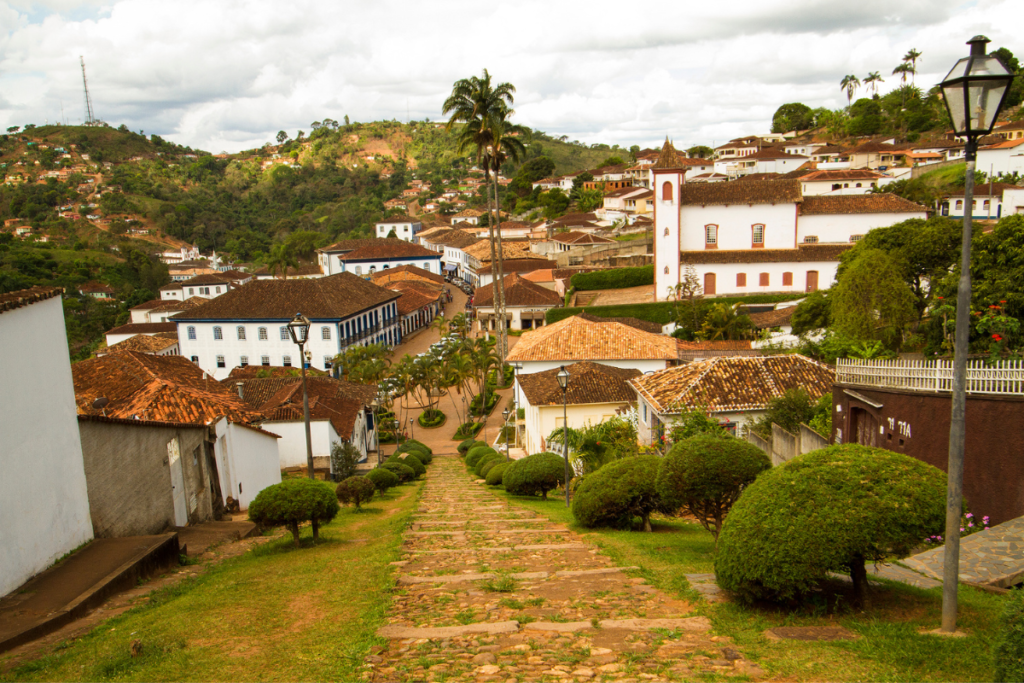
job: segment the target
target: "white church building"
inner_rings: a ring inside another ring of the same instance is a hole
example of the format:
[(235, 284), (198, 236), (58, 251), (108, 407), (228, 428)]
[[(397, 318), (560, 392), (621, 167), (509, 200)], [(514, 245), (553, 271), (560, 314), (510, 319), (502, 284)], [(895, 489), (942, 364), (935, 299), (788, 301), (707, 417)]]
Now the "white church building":
[(892, 194), (833, 196), (803, 196), (799, 180), (734, 181), (722, 183), (687, 183), (684, 178), (687, 168), (667, 140), (658, 161), (652, 168), (654, 180), (655, 292), (658, 300), (670, 299), (670, 290), (678, 284), (685, 269), (692, 267), (700, 281), (705, 296), (731, 296), (764, 293), (808, 292), (831, 286), (835, 278), (840, 255), (873, 228), (888, 226), (912, 218), (927, 218), (927, 208)]

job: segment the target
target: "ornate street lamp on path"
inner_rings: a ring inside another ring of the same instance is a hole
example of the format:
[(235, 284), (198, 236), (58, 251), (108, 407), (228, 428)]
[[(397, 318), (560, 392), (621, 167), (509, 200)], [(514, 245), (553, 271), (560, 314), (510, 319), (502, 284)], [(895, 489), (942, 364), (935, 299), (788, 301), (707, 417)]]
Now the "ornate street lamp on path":
[(565, 493), (566, 507), (570, 506), (569, 482), (570, 478), (567, 414), (567, 390), (569, 379), (569, 375), (563, 364), (556, 376), (557, 381), (562, 391), (563, 399), (563, 452), (565, 463)]
[(299, 346), (303, 395), (303, 405), (308, 477), (315, 480), (314, 466), (311, 442), (309, 405), (306, 377), (306, 363), (304, 347), (308, 340), (308, 334), (311, 323), (309, 319), (298, 312), (287, 326), (293, 342)]
[(948, 457), (948, 480), (943, 575), (942, 631), (951, 633), (956, 631), (960, 528), (962, 510), (966, 400), (966, 383), (971, 294), (970, 262), (974, 177), (979, 138), (990, 133), (1006, 98), (1013, 76), (996, 56), (984, 54), (988, 40), (985, 36), (976, 36), (967, 42), (971, 47), (970, 55), (959, 60), (940, 85), (955, 135), (966, 138), (965, 150), (966, 166), (961, 266), (957, 297), (952, 405)]

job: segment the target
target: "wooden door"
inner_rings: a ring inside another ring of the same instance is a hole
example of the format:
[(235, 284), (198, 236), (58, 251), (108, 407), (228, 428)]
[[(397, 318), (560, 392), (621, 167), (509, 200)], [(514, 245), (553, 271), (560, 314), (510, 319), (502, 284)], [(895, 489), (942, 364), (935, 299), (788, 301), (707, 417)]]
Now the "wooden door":
[(876, 447), (878, 431), (878, 423), (875, 417), (866, 410), (859, 408), (851, 408), (851, 425), (854, 442), (866, 446)]
[(806, 280), (806, 292), (810, 293), (818, 290), (818, 271), (807, 271)]
[(175, 436), (167, 445), (172, 491), (175, 525), (180, 527), (188, 525), (188, 519), (186, 505), (184, 480), (178, 440)]
[(704, 295), (714, 295), (716, 292), (716, 277), (715, 273), (706, 273), (704, 277)]

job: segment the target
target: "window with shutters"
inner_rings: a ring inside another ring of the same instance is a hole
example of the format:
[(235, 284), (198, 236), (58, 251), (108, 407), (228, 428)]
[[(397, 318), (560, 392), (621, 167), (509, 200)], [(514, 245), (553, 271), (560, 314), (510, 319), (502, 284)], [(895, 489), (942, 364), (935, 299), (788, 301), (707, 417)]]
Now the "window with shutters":
[(663, 183), (662, 190), (662, 201), (672, 201), (674, 192), (672, 183), (668, 181)]
[(792, 286), (793, 282), (793, 272), (784, 272), (782, 278), (783, 286)]
[(761, 273), (759, 277), (759, 286), (764, 287), (769, 286), (770, 280), (769, 273)]
[(705, 225), (706, 248), (717, 248), (718, 242), (718, 225)]
[(736, 276), (736, 287), (746, 287), (747, 284), (746, 279), (746, 273), (738, 273)]

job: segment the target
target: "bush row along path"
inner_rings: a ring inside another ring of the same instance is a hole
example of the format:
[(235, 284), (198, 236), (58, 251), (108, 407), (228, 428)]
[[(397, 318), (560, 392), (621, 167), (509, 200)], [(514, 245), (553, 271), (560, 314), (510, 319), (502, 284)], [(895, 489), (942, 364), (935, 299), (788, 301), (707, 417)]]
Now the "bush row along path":
[(691, 678), (702, 672), (760, 677), (765, 673), (732, 646), (728, 637), (712, 636), (708, 618), (694, 615), (691, 604), (673, 598), (627, 573), (631, 568), (619, 567), (576, 533), (498, 497), (469, 475), (451, 446), (448, 453), (435, 451), (418, 509), (405, 536), (393, 603), (380, 634), (389, 642), (368, 656), (363, 681), (421, 680), (468, 681), (579, 681), (674, 680)]

